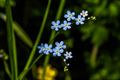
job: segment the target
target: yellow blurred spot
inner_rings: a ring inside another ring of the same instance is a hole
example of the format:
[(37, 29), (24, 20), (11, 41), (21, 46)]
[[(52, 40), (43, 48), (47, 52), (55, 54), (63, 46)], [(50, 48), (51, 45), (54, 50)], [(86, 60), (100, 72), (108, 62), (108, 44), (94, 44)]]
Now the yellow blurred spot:
[[(46, 69), (45, 80), (54, 80), (54, 79), (57, 74), (57, 70), (51, 67), (51, 65), (48, 65)], [(43, 68), (42, 67), (38, 67), (37, 72), (38, 70), (38, 74), (37, 78), (38, 80), (42, 80)]]

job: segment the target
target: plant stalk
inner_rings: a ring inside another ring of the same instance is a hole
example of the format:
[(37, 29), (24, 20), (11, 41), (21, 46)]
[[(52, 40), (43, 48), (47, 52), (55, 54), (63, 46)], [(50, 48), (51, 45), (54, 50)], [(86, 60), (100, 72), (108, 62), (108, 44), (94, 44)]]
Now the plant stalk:
[(91, 67), (95, 68), (96, 66), (96, 61), (98, 50), (98, 46), (93, 45), (95, 46), (93, 46), (91, 57), (90, 60)]
[(29, 57), (27, 62), (24, 68), (24, 69), (19, 76), (19, 79), (22, 80), (24, 76), (29, 69), (31, 63), (35, 54), (36, 48), (37, 50), (37, 45), (38, 45), (41, 39), (42, 34), (44, 29), (47, 18), (49, 11), (51, 3), (51, 0), (49, 0), (47, 6), (45, 14), (40, 28), (38, 35), (32, 50)]
[(12, 23), (13, 22), (12, 17), (11, 7), (10, 4), (10, 0), (6, 0), (6, 5), (5, 3), (6, 9), (6, 13), (7, 21), (6, 19), (7, 23), (7, 33), (8, 47), (10, 60), (11, 70), (11, 80), (18, 80), (18, 72), (17, 59), (16, 46), (15, 37)]
[[(61, 18), (61, 16), (65, 3), (66, 0), (60, 0), (60, 4), (57, 12), (56, 19), (57, 20)], [(46, 69), (48, 62), (49, 64), (50, 55), (47, 55), (45, 58), (44, 64), (43, 65), (43, 69), (42, 80), (45, 80)], [(51, 44), (55, 41), (53, 40), (55, 36), (56, 32), (53, 30), (51, 33), (51, 35), (49, 41), (50, 43), (51, 41)]]

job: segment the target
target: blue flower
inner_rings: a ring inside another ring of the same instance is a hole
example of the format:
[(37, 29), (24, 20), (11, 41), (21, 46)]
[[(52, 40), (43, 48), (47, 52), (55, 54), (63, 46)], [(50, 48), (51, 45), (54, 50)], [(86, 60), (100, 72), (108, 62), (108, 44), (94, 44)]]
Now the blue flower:
[(61, 56), (61, 53), (65, 52), (63, 51), (65, 50), (58, 48), (60, 47), (55, 47), (53, 50), (53, 56)]
[(64, 21), (62, 25), (61, 23), (61, 26), (63, 29), (64, 30), (70, 29), (71, 28), (70, 24), (71, 26), (71, 22)]
[(83, 11), (79, 14), (84, 17), (88, 16), (88, 11), (82, 10)]
[(76, 25), (83, 24), (84, 24), (85, 18), (80, 15), (77, 16), (79, 17), (75, 19), (76, 21)]
[(66, 54), (64, 54), (65, 58), (65, 60), (73, 57), (72, 54), (72, 52), (66, 52)]
[(74, 14), (75, 16), (75, 12), (70, 12), (68, 9), (67, 14), (64, 15), (65, 19), (66, 17), (68, 22), (69, 21), (72, 19), (73, 21), (75, 19)]
[(66, 44), (65, 46), (63, 41), (62, 40), (59, 44), (59, 42), (55, 42), (56, 47), (60, 48), (61, 49), (65, 49), (66, 48)]
[(52, 45), (48, 45), (47, 43), (45, 44), (44, 45), (44, 49), (43, 53), (46, 54), (52, 53)]
[(42, 42), (40, 46), (38, 46), (39, 52), (39, 53), (43, 53), (45, 49), (43, 44)]
[(60, 27), (61, 29), (60, 21), (58, 19), (55, 23), (55, 21), (52, 21), (52, 24), (51, 29), (58, 31), (59, 29)]

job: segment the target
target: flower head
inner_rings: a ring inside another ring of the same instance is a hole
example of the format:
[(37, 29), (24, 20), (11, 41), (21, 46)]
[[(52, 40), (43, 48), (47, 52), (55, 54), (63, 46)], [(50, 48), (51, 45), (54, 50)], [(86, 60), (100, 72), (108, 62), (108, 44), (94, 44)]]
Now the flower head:
[(58, 19), (55, 23), (55, 21), (52, 21), (52, 24), (51, 29), (53, 29), (57, 31), (61, 28), (60, 21)]
[(84, 24), (85, 18), (80, 15), (77, 16), (79, 17), (75, 19), (76, 21), (76, 25), (83, 24)]
[(61, 49), (65, 49), (66, 48), (66, 44), (65, 46), (63, 41), (62, 40), (59, 44), (59, 42), (55, 42), (56, 47), (60, 48)]
[(67, 59), (74, 57), (72, 55), (72, 52), (66, 52), (64, 55), (66, 60)]
[(47, 43), (43, 44), (43, 42), (39, 47), (38, 45), (39, 53), (42, 53), (47, 54), (52, 53), (52, 45), (48, 45)]
[(46, 44), (44, 44), (44, 52), (42, 53), (47, 54), (52, 53), (52, 45), (50, 44), (49, 46), (46, 42)]
[(70, 29), (71, 28), (70, 24), (71, 26), (71, 22), (64, 21), (62, 25), (61, 23), (61, 26), (63, 29), (64, 30)]
[[(45, 74), (46, 72), (44, 80), (55, 80), (55, 78), (57, 75), (57, 70), (50, 65), (47, 65), (46, 68), (45, 72), (46, 70)], [(42, 75), (44, 74), (43, 70), (44, 71), (43, 69), (45, 68), (40, 66), (37, 68), (37, 80), (43, 80)]]
[(58, 48), (60, 47), (55, 47), (53, 50), (53, 56), (61, 56), (61, 53), (65, 52), (63, 51), (65, 50)]
[(75, 19), (74, 14), (75, 16), (75, 12), (70, 12), (68, 9), (67, 14), (64, 15), (65, 19), (66, 17), (68, 22), (69, 21), (72, 19), (73, 21)]
[(84, 17), (88, 16), (88, 11), (82, 10), (83, 11), (79, 14)]
[(43, 44), (42, 42), (40, 46), (38, 46), (39, 52), (39, 53), (43, 53), (45, 49)]

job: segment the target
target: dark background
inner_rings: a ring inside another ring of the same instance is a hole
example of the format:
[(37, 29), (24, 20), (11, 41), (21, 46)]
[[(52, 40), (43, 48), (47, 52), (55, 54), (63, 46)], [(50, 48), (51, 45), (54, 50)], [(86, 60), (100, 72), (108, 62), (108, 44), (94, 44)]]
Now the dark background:
[[(68, 9), (69, 10), (74, 11), (79, 14), (83, 9), (88, 10), (89, 14), (89, 16), (95, 16), (97, 20), (87, 20), (84, 25), (78, 26), (73, 25), (73, 27), (71, 30), (64, 32), (58, 36), (55, 40), (57, 41), (65, 40), (68, 45), (68, 50), (72, 51), (73, 55), (73, 60), (72, 58), (69, 62), (70, 64), (69, 68), (70, 74), (72, 80), (120, 80), (120, 68), (119, 70), (120, 64), (120, 59), (119, 61), (120, 53), (120, 30), (120, 25), (119, 21), (120, 15), (119, 17), (120, 9), (119, 11), (120, 5), (120, 1), (118, 0), (66, 0), (62, 15), (61, 20), (64, 20), (64, 15)], [(13, 20), (17, 22), (26, 32), (30, 37), (34, 43), (35, 40), (39, 31), (40, 26), (43, 19), (44, 14), (47, 4), (48, 0), (17, 0), (13, 1), (15, 3), (12, 8), (12, 12)], [(23, 68), (31, 50), (32, 49), (28, 46), (16, 35), (17, 48), (18, 56), (18, 60), (19, 74)], [(48, 42), (49, 38), (48, 34), (52, 33), (51, 32), (50, 25), (51, 25), (51, 21), (55, 20), (55, 16), (59, 6), (60, 0), (52, 0), (52, 2), (46, 25), (42, 38), (41, 42)], [(6, 53), (8, 52), (7, 45), (6, 27), (5, 23), (1, 18), (0, 21), (0, 49), (3, 49)], [(53, 67), (57, 69), (59, 73), (58, 74), (56, 78), (56, 80), (64, 80), (65, 76), (65, 74), (63, 70), (64, 66), (62, 66), (62, 60), (58, 58), (51, 57), (50, 62)], [(7, 75), (4, 70), (4, 66), (1, 58), (0, 63), (0, 80), (9, 80), (8, 76)], [(96, 65), (92, 67), (92, 63), (90, 63), (90, 59), (92, 54), (92, 52), (98, 45), (97, 50), (98, 48), (96, 59)], [(32, 71), (30, 71), (26, 77), (30, 80), (34, 80), (33, 76), (32, 75)], [(0, 11), (1, 13), (5, 13), (5, 7), (1, 5), (2, 3), (0, 2)], [(37, 66), (42, 65), (42, 63), (40, 63), (44, 60), (44, 56), (38, 63), (37, 61)], [(37, 50), (36, 53), (35, 57), (39, 55)], [(76, 27), (78, 28), (73, 28)]]

